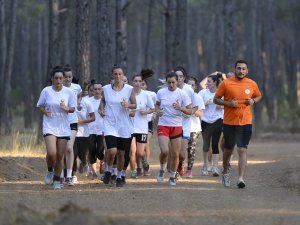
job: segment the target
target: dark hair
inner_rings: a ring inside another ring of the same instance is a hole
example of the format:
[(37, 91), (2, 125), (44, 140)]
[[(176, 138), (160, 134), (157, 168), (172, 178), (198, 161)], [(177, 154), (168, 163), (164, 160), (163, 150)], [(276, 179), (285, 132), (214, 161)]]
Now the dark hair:
[(218, 88), (219, 84), (223, 81), (222, 73), (217, 72), (219, 73), (211, 75), (208, 76), (208, 78), (211, 78), (215, 83), (216, 81), (216, 85)]
[(67, 65), (64, 65), (63, 70), (66, 72), (72, 71), (72, 69), (70, 65), (69, 64), (65, 64)]
[(116, 64), (114, 64), (112, 68), (112, 73), (113, 73), (115, 69), (122, 69), (123, 70), (121, 67)]
[(63, 68), (60, 66), (57, 66), (53, 67), (53, 68), (50, 74), (51, 79), (53, 76), (54, 78), (55, 73), (61, 72), (64, 76), (65, 74)]
[(72, 83), (79, 84), (79, 78), (73, 77), (72, 79)]
[(144, 80), (147, 84), (147, 79), (151, 77), (154, 73), (154, 71), (150, 69), (142, 69), (140, 73), (141, 74), (137, 74), (133, 75), (132, 80), (136, 79), (135, 78), (135, 77), (139, 77), (140, 76), (143, 82)]
[(198, 82), (196, 78), (192, 76), (191, 76), (186, 80), (190, 81), (188, 80), (192, 80), (196, 83), (194, 84), (198, 84)]
[(242, 64), (246, 64), (247, 68), (248, 68), (248, 63), (244, 60), (239, 60), (235, 62), (235, 69), (237, 65), (237, 64), (242, 63)]
[(178, 67), (175, 67), (174, 72), (179, 71), (181, 71), (182, 72), (184, 77), (187, 77), (187, 73), (184, 67), (180, 66), (176, 66)]
[(175, 77), (175, 78), (178, 82), (178, 74), (177, 76), (176, 72), (172, 71), (170, 73), (169, 71), (166, 75), (166, 78), (165, 78), (167, 82), (168, 77), (169, 78)]

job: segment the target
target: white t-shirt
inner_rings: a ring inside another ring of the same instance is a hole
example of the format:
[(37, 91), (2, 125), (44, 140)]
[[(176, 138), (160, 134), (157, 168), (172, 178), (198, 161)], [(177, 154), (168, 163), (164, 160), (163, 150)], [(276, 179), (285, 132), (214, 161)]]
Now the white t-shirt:
[[(156, 93), (152, 91), (144, 90), (149, 96), (150, 94), (150, 98), (152, 99), (154, 106), (156, 102)], [(149, 114), (147, 114), (147, 120), (148, 122), (152, 121), (153, 113)]]
[(213, 123), (217, 120), (221, 118), (223, 118), (224, 110), (224, 109), (217, 107), (217, 105), (213, 103), (213, 99), (215, 95), (216, 94), (212, 92), (208, 89), (204, 89), (200, 91), (199, 94), (202, 98), (205, 105), (205, 108), (204, 113), (201, 119), (201, 120), (206, 122), (209, 123)]
[[(70, 87), (66, 87), (69, 88), (73, 91), (73, 92), (77, 100), (78, 93), (79, 95), (82, 91), (81, 87), (80, 86), (80, 85), (73, 83), (71, 83)], [(72, 113), (69, 113), (68, 118), (69, 116), (69, 122), (70, 124), (74, 123), (78, 123), (78, 119), (76, 113), (76, 112)]]
[[(183, 115), (183, 120), (182, 124), (183, 128), (183, 136), (186, 137), (190, 137), (191, 121), (191, 116), (189, 115)], [(195, 95), (193, 90), (189, 84), (184, 83), (183, 86), (182, 90), (184, 91), (190, 100), (192, 104), (192, 107), (196, 107), (197, 105), (194, 98)]]
[(116, 91), (113, 89), (111, 84), (103, 86), (103, 92), (105, 99), (105, 107), (104, 112), (105, 110), (104, 123), (104, 135), (111, 135), (117, 137), (126, 138), (130, 138), (133, 131), (133, 124), (129, 116), (129, 108), (123, 108), (121, 104), (123, 100), (130, 102), (130, 98), (133, 87), (129, 85), (125, 84), (123, 88), (119, 91)]
[[(202, 131), (200, 118), (195, 116), (196, 115), (192, 115), (191, 118), (191, 127), (190, 132), (198, 132)], [(201, 111), (205, 109), (205, 106), (202, 98), (199, 94), (195, 93), (194, 100), (195, 98), (195, 102), (197, 102), (197, 111)]]
[(169, 91), (168, 87), (163, 87), (165, 88), (160, 89), (157, 94), (157, 102), (160, 102), (160, 107), (163, 113), (163, 115), (159, 117), (158, 124), (159, 125), (166, 126), (170, 126), (174, 127), (178, 126), (182, 126), (182, 112), (178, 110), (174, 109), (173, 104), (177, 102), (180, 103), (181, 107), (185, 107), (191, 104), (190, 100), (187, 96), (185, 92), (178, 88), (177, 88), (173, 91)]
[(153, 101), (151, 97), (146, 91), (142, 90), (141, 91), (137, 96), (136, 94), (136, 102), (137, 106), (135, 115), (133, 118), (133, 124), (134, 130), (133, 128), (133, 133), (146, 134), (148, 133), (148, 124), (147, 115), (141, 115), (140, 113), (141, 109), (143, 111), (150, 109), (154, 109), (154, 105)]
[[(79, 112), (78, 107), (76, 107), (76, 111), (77, 117), (79, 120), (85, 120), (89, 118), (90, 118), (89, 114), (94, 112), (94, 110), (92, 104), (88, 98), (82, 98), (80, 104), (80, 106), (81, 108)], [(76, 135), (76, 137), (88, 137), (89, 135), (89, 128), (88, 123), (83, 123), (85, 124), (78, 124), (78, 131)]]
[(101, 103), (101, 99), (97, 99), (94, 97), (90, 97), (89, 99), (92, 105), (95, 115), (95, 121), (92, 122), (88, 124), (89, 128), (89, 134), (103, 135), (101, 134), (104, 132), (104, 128), (103, 119), (99, 113), (98, 110)]
[(52, 86), (48, 86), (43, 89), (40, 95), (39, 99), (37, 103), (37, 107), (42, 106), (48, 111), (52, 113), (52, 117), (48, 117), (45, 115), (43, 115), (43, 134), (51, 134), (55, 136), (60, 137), (70, 136), (71, 132), (70, 129), (70, 125), (68, 119), (68, 114), (61, 109), (60, 104), (62, 100), (65, 102), (66, 106), (71, 107), (76, 107), (77, 103), (76, 99), (72, 90), (68, 88), (63, 86), (60, 91), (55, 91)]

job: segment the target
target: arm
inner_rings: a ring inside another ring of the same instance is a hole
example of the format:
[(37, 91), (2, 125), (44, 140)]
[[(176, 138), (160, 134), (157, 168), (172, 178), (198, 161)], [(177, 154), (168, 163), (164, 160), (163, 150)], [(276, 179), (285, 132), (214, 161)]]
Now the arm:
[(214, 103), (218, 105), (230, 107), (235, 107), (233, 108), (237, 107), (238, 103), (238, 101), (234, 99), (233, 99), (230, 101), (226, 101), (222, 99), (222, 96), (218, 96), (216, 93), (213, 100)]
[(51, 112), (46, 110), (43, 106), (38, 106), (38, 108), (45, 116), (50, 117), (52, 116), (52, 113)]
[(133, 91), (134, 90), (132, 90), (130, 98), (130, 104), (128, 104), (128, 108), (131, 109), (136, 109), (137, 105), (136, 104), (136, 100), (135, 95)]
[(78, 124), (85, 124), (95, 121), (95, 113), (93, 112), (91, 113), (89, 113), (89, 118), (84, 120), (78, 120)]

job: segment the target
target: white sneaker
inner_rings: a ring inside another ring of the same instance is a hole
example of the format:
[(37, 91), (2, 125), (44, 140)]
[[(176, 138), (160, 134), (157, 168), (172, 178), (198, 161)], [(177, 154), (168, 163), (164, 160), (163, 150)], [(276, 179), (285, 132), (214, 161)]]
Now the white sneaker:
[(201, 170), (202, 175), (207, 176), (208, 174), (208, 168), (205, 166), (203, 166), (202, 171)]
[(172, 186), (176, 186), (176, 178), (171, 178), (170, 176), (169, 181), (169, 185)]
[(157, 177), (157, 181), (158, 183), (162, 183), (164, 180), (164, 170), (159, 170), (158, 176)]
[(61, 185), (60, 181), (55, 181), (54, 180), (53, 185), (54, 190), (60, 190), (61, 189)]
[(208, 166), (207, 169), (208, 172), (212, 172), (212, 166)]
[(44, 178), (44, 181), (46, 185), (50, 185), (54, 183), (53, 182), (54, 172), (47, 172)]
[(213, 167), (213, 175), (214, 177), (218, 177), (219, 176), (219, 172), (218, 167)]
[(230, 187), (230, 173), (224, 173), (223, 171), (222, 176), (222, 182), (225, 187)]
[(73, 175), (75, 176), (72, 176), (72, 180), (74, 184), (77, 184), (78, 181), (77, 176)]
[(242, 177), (239, 177), (238, 182), (237, 180), (237, 184), (238, 188), (245, 188), (245, 186), (246, 186), (244, 181)]

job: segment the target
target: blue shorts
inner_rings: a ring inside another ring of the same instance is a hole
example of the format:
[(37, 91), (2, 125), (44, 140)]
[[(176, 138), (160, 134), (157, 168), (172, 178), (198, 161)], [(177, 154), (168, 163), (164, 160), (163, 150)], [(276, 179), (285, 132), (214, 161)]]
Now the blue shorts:
[(223, 124), (223, 132), (225, 141), (224, 148), (229, 149), (234, 149), (234, 146), (237, 145), (237, 147), (246, 148), (247, 148), (248, 145), (250, 141), (252, 134), (252, 126), (251, 124), (245, 125), (239, 126), (241, 125), (229, 125)]

